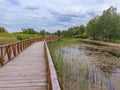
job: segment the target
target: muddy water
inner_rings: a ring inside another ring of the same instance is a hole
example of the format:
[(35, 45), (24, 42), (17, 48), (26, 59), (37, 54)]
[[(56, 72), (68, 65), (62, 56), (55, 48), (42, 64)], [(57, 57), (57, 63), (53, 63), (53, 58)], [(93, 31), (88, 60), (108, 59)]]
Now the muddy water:
[[(80, 44), (82, 45), (70, 45), (59, 48), (56, 52), (58, 54), (62, 54), (63, 56), (63, 63), (64, 61), (63, 70), (63, 85), (65, 90), (120, 90), (120, 57), (116, 57), (106, 52), (104, 52), (100, 50), (92, 50), (88, 49), (88, 46), (92, 47), (96, 47), (99, 48), (99, 46), (93, 45), (89, 46), (91, 45)], [(105, 46), (101, 49), (106, 48), (106, 46)]]

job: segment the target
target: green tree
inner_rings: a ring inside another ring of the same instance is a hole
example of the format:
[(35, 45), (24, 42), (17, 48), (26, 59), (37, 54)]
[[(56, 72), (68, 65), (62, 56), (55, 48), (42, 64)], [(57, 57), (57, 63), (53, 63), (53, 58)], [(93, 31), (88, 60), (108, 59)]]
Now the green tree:
[(22, 33), (27, 34), (37, 34), (37, 32), (32, 28), (23, 28), (22, 31)]
[(80, 26), (78, 31), (80, 32), (77, 32), (81, 35), (85, 32), (85, 28), (86, 29), (84, 25), (82, 25)]
[(101, 32), (98, 30), (99, 26), (99, 17), (98, 16), (90, 20), (88, 24), (87, 25), (87, 32), (89, 37), (93, 39), (98, 39), (100, 35)]
[(44, 39), (46, 35), (46, 31), (44, 30), (40, 30), (40, 33), (43, 37)]
[(102, 33), (104, 35), (102, 35), (105, 39), (107, 41), (111, 41), (115, 39), (117, 37), (120, 30), (120, 26), (119, 28), (120, 22), (120, 16), (117, 12), (117, 9), (111, 6), (111, 7), (104, 11), (102, 15), (101, 17), (100, 15), (100, 22), (101, 24), (99, 28), (101, 28), (103, 30)]
[(59, 29), (56, 34), (58, 35), (56, 36), (61, 36), (61, 31)]
[(120, 34), (120, 16), (117, 12), (117, 9), (113, 7), (112, 7), (108, 8), (109, 9), (103, 11), (103, 14), (100, 16), (95, 17), (89, 21), (87, 25), (87, 29), (89, 37), (92, 37), (94, 39), (99, 39), (107, 41), (114, 41), (116, 38), (117, 37), (120, 35), (119, 32)]
[(2, 32), (7, 33), (7, 31), (4, 27), (0, 27), (0, 33), (4, 33)]

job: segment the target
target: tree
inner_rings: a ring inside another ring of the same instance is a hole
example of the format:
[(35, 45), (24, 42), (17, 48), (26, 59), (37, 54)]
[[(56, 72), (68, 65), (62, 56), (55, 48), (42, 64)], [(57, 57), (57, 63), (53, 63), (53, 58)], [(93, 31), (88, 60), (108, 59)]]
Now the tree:
[(43, 39), (46, 35), (46, 31), (45, 30), (41, 30), (40, 33), (43, 37)]
[(0, 33), (5, 32), (3, 33), (7, 33), (7, 31), (4, 27), (0, 27)]
[(92, 37), (92, 39), (98, 39), (100, 35), (101, 32), (98, 30), (99, 26), (99, 17), (97, 17), (99, 16), (95, 17), (89, 21), (88, 25), (87, 23), (87, 28), (88, 32), (87, 32), (89, 37)]
[(105, 9), (102, 15), (103, 16), (100, 16), (101, 27), (99, 28), (102, 28), (103, 32), (103, 36), (107, 42), (109, 40), (110, 41), (114, 40), (116, 37), (117, 35), (118, 37), (118, 32), (120, 29), (119, 24), (120, 26), (120, 16), (117, 12), (117, 9), (111, 6), (111, 7), (106, 10)]
[(66, 38), (67, 34), (67, 30), (62, 30), (61, 32), (61, 36), (65, 36)]
[(95, 17), (89, 21), (87, 25), (87, 29), (89, 37), (92, 37), (94, 39), (101, 39), (107, 41), (111, 41), (116, 40), (114, 39), (120, 35), (119, 32), (120, 34), (120, 16), (117, 12), (117, 9), (113, 7), (111, 7), (106, 10), (104, 10), (102, 15), (100, 16)]
[(59, 29), (57, 32), (57, 36), (61, 36), (61, 31)]
[(85, 31), (86, 29), (84, 25), (81, 25), (78, 30), (78, 32), (81, 36)]
[(22, 31), (22, 33), (27, 34), (37, 34), (37, 32), (32, 28), (23, 28)]

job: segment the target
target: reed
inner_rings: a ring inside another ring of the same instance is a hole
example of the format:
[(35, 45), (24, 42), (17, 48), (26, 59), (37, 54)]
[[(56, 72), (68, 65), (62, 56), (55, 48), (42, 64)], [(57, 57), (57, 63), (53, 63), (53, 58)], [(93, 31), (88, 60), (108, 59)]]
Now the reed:
[[(79, 62), (78, 58), (65, 55), (63, 51), (62, 53), (61, 50), (62, 52), (61, 47), (69, 44), (72, 44), (72, 41), (76, 43), (78, 43), (78, 41), (73, 39), (71, 41), (70, 38), (68, 42), (67, 40), (69, 39), (63, 39), (59, 42), (57, 41), (49, 43), (48, 44), (52, 58), (59, 76), (63, 86), (65, 90), (88, 90), (88, 80), (89, 70), (89, 66), (86, 64), (81, 63), (83, 62)], [(85, 57), (81, 58), (84, 62)]]

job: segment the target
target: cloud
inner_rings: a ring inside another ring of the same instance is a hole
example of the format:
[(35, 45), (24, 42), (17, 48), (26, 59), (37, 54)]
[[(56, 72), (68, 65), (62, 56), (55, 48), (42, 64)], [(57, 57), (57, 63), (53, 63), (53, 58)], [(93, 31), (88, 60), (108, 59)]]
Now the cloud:
[(97, 16), (97, 12), (92, 11), (88, 11), (87, 13), (86, 11), (87, 15), (90, 15), (88, 16), (93, 17)]
[(14, 5), (20, 5), (20, 4), (19, 0), (7, 0), (8, 2)]
[(55, 17), (55, 22), (60, 23), (65, 27), (69, 27), (78, 25), (83, 24), (84, 24), (88, 21), (91, 16), (88, 14), (92, 14), (91, 13), (87, 13), (87, 10), (86, 12), (78, 11), (80, 12), (72, 11), (69, 10), (65, 12), (64, 13), (59, 11), (59, 12), (51, 10), (50, 12), (52, 16), (53, 14), (54, 19)]
[(39, 7), (34, 6), (30, 5), (25, 8), (28, 10), (39, 10)]
[[(110, 6), (114, 6), (118, 8), (119, 10), (117, 11), (120, 11), (120, 4), (117, 2), (120, 2), (120, 0), (81, 0), (58, 0), (60, 1), (53, 0), (49, 1), (49, 0), (11, 0), (0, 0), (0, 14), (0, 26), (2, 26), (7, 27), (8, 31), (19, 31), (22, 29), (20, 28), (25, 28), (30, 27), (35, 29), (36, 30), (45, 29), (49, 31), (49, 32), (53, 32), (60, 29), (66, 29), (70, 27), (77, 26), (82, 25), (80, 24), (85, 24), (94, 16), (102, 14), (102, 11), (105, 9), (109, 8)], [(19, 6), (20, 7), (15, 7), (15, 6)]]
[(59, 16), (57, 20), (60, 22), (71, 22), (72, 20), (72, 18), (65, 16), (67, 15), (62, 15), (60, 16)]

